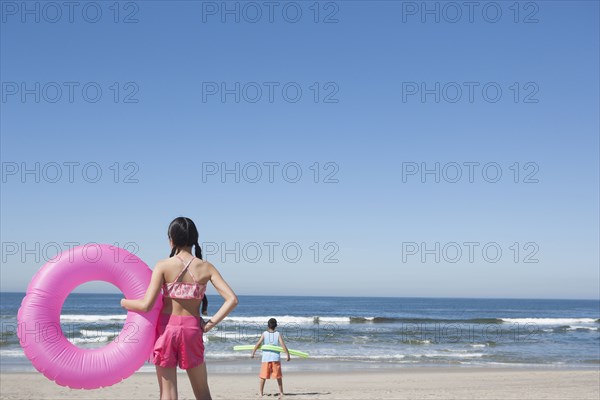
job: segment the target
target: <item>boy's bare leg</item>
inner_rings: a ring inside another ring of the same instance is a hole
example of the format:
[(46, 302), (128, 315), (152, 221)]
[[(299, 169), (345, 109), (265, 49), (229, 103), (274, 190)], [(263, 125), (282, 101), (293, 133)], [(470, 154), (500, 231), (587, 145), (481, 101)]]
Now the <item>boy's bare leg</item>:
[(258, 379), (260, 379), (259, 390), (259, 395), (262, 396), (264, 395), (264, 391), (265, 379), (261, 378)]
[(280, 394), (280, 398), (283, 397), (284, 393), (283, 391), (283, 387), (282, 378), (278, 378), (277, 380), (279, 388)]

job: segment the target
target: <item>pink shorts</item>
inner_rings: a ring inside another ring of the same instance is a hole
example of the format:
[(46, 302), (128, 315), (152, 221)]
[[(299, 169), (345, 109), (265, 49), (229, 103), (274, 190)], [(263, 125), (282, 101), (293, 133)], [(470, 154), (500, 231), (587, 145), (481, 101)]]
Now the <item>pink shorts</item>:
[(200, 326), (200, 318), (193, 316), (181, 316), (161, 313), (159, 317), (156, 334), (156, 339), (153, 352), (153, 363), (159, 366), (169, 368), (175, 368), (178, 364), (181, 369), (188, 369), (193, 368), (204, 363), (204, 353), (203, 332)]

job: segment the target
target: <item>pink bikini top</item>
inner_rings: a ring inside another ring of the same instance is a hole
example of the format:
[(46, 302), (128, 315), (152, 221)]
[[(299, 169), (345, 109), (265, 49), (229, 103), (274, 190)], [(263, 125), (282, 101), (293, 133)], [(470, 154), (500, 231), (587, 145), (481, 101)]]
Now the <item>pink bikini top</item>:
[[(197, 282), (194, 276), (188, 267), (195, 258), (194, 256), (186, 265), (182, 258), (178, 256), (175, 256), (180, 259), (184, 265), (184, 267), (172, 283), (163, 283), (163, 296), (165, 297), (177, 299), (202, 299), (206, 290), (206, 284), (201, 284)], [(180, 281), (180, 279), (186, 270), (195, 282), (191, 283)]]

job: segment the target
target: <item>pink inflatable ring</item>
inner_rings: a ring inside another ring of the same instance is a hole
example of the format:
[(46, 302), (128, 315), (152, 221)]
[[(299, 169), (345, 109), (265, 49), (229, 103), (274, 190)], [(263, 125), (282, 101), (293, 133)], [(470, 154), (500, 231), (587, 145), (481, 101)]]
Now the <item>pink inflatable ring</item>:
[(18, 312), (18, 326), (17, 333), (24, 352), (37, 370), (60, 385), (75, 388), (91, 389), (112, 385), (132, 375), (150, 356), (155, 338), (155, 327), (162, 304), (162, 298), (158, 298), (151, 312), (143, 313), (128, 312), (123, 329), (113, 341), (101, 348), (86, 349), (75, 346), (64, 336), (60, 324), (60, 316), (63, 304), (70, 292), (78, 286), (89, 281), (104, 281), (116, 285), (127, 298), (142, 298), (149, 284), (152, 272), (142, 260), (125, 250), (111, 245), (90, 244), (67, 250), (47, 263), (34, 275)]

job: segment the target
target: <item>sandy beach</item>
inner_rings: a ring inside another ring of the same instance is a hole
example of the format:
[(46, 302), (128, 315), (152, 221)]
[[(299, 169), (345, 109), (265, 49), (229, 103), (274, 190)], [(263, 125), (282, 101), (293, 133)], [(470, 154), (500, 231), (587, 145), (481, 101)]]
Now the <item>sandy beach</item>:
[[(548, 370), (472, 368), (411, 368), (387, 369), (343, 372), (291, 372), (284, 375), (284, 386), (286, 397), (294, 399), (498, 399), (590, 399), (597, 400), (600, 396), (600, 370)], [(0, 380), (0, 399), (149, 399), (158, 397), (158, 386), (153, 373), (137, 373), (124, 381), (111, 387), (94, 390), (74, 390), (58, 386), (38, 373), (3, 373)], [(247, 399), (257, 398), (257, 374), (211, 373), (209, 377), (213, 399)], [(180, 399), (194, 399), (186, 374), (182, 373), (178, 377)], [(265, 398), (276, 398), (276, 381), (268, 381), (265, 390)]]

